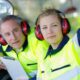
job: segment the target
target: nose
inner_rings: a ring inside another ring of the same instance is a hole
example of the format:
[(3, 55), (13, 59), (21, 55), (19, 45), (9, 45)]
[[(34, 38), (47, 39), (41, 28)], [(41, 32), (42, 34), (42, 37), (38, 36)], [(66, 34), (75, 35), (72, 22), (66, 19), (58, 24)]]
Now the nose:
[(16, 40), (16, 37), (14, 33), (11, 33), (10, 37), (10, 41), (15, 40)]
[(47, 32), (50, 33), (52, 32), (52, 29), (49, 27), (48, 26)]

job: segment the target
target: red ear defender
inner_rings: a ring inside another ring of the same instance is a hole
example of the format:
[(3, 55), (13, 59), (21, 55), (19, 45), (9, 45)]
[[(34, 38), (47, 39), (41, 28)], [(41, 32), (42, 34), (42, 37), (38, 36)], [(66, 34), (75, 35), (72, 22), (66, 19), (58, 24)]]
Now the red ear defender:
[(8, 44), (7, 43), (0, 34), (0, 44), (4, 45)]
[(67, 35), (65, 34), (69, 33), (70, 29), (70, 25), (68, 20), (65, 18), (64, 18), (62, 22), (62, 27), (63, 35)]
[(35, 30), (35, 34), (38, 39), (40, 40), (44, 40), (44, 38), (41, 32), (40, 27), (41, 26), (37, 25)]
[(63, 35), (65, 35), (70, 32), (71, 26), (70, 28), (70, 24), (67, 18), (66, 18), (64, 13), (58, 10), (55, 10), (56, 14), (57, 13), (59, 18), (61, 18), (62, 29)]
[(28, 25), (26, 21), (25, 20), (21, 22), (21, 27), (24, 34), (25, 35), (29, 34), (28, 33)]

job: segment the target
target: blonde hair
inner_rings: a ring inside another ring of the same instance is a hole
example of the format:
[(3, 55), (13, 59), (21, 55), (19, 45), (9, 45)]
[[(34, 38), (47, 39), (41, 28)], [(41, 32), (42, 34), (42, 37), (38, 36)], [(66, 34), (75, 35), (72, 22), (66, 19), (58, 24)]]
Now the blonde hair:
[(41, 18), (46, 16), (53, 15), (57, 16), (60, 21), (61, 22), (62, 22), (64, 15), (65, 17), (64, 13), (63, 13), (60, 11), (53, 8), (49, 8), (51, 9), (46, 9), (41, 12), (41, 13), (38, 17), (36, 21), (36, 25), (39, 24)]

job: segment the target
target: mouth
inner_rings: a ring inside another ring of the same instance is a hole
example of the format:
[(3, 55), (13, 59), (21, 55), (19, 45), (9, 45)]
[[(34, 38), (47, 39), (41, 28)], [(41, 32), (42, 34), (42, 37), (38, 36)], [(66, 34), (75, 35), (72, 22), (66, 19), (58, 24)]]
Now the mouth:
[(57, 36), (55, 35), (51, 35), (53, 36), (49, 36), (46, 38), (55, 38)]
[(16, 41), (11, 44), (16, 44), (20, 42), (18, 41)]

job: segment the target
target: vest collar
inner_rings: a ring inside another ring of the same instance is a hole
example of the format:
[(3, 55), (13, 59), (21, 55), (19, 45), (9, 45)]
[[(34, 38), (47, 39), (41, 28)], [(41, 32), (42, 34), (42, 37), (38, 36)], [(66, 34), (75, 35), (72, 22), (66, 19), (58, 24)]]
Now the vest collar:
[(63, 39), (59, 45), (57, 49), (54, 50), (51, 46), (52, 45), (49, 46), (48, 51), (45, 58), (50, 55), (50, 56), (55, 54), (61, 50), (69, 40), (69, 37), (68, 36), (64, 36)]
[[(28, 44), (28, 40), (26, 39), (23, 45), (22, 50), (23, 51), (24, 51)], [(10, 50), (15, 50), (10, 46), (8, 45), (5, 51), (8, 52), (12, 51)]]

